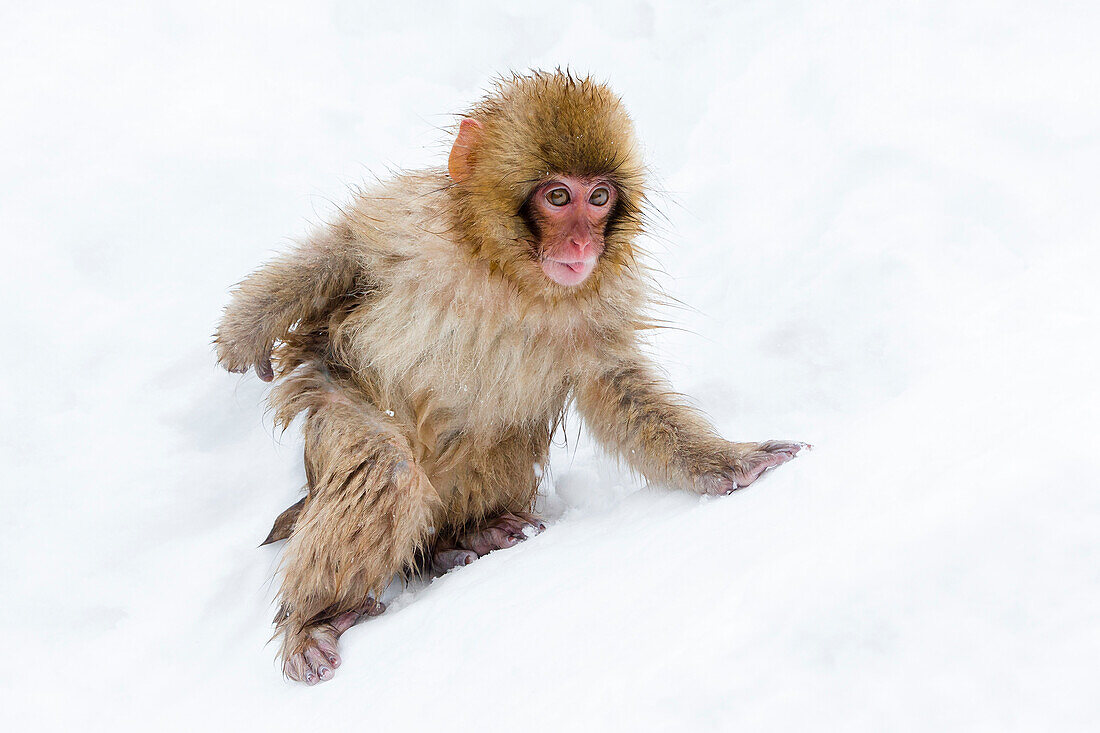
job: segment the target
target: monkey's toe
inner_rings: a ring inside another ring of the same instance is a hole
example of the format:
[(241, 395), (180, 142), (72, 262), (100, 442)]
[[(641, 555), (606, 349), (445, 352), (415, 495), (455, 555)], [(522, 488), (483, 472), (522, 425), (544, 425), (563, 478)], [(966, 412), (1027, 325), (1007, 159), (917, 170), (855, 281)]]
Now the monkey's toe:
[(315, 672), (319, 681), (325, 681), (333, 676), (336, 663), (339, 658), (336, 654), (327, 654), (322, 651), (319, 646), (307, 648), (305, 655), (305, 659), (311, 670)]
[(324, 651), (317, 645), (308, 646), (304, 651), (290, 656), (284, 664), (284, 674), (291, 679), (311, 686), (332, 679), (341, 662), (339, 655), (334, 650)]
[(312, 686), (318, 683), (332, 678), (335, 665), (327, 660), (323, 661), (316, 651), (311, 649), (312, 653), (301, 653), (292, 655), (284, 664), (284, 674), (290, 679)]
[(548, 527), (536, 514), (528, 512), (513, 512), (504, 516), (510, 517), (518, 525), (518, 529), (520, 533), (530, 537), (540, 534)]
[(495, 550), (508, 548), (516, 544), (522, 538), (515, 533), (502, 527), (494, 526), (466, 534), (459, 539), (459, 546), (472, 551), (479, 556), (483, 556)]
[(470, 550), (454, 548), (438, 550), (432, 554), (432, 567), (435, 572), (441, 574), (445, 573), (454, 568), (468, 565), (478, 558), (477, 553)]

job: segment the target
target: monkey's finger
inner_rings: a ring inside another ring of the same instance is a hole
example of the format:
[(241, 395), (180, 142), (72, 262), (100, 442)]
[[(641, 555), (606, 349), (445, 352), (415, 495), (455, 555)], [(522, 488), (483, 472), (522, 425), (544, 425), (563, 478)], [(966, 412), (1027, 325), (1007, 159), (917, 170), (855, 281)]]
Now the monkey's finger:
[(799, 453), (802, 448), (807, 447), (805, 443), (785, 441), (769, 440), (760, 444), (759, 449), (766, 452), (773, 453), (787, 453), (793, 456)]
[(782, 452), (777, 453), (768, 454), (759, 462), (763, 465), (764, 469), (774, 468), (784, 464), (796, 457), (793, 454)]
[(754, 482), (767, 470), (782, 465), (793, 458), (793, 454), (781, 453), (761, 453), (742, 460), (734, 469), (734, 474), (737, 480), (738, 488), (743, 488)]

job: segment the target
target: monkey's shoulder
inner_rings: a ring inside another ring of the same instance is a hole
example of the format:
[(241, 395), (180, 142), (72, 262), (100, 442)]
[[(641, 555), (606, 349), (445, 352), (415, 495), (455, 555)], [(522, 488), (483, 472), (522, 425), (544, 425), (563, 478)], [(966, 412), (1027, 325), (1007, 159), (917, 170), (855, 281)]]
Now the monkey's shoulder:
[(433, 251), (447, 250), (449, 241), (446, 224), (440, 215), (448, 205), (447, 189), (451, 183), (442, 169), (429, 169), (422, 171), (408, 172), (367, 188), (357, 189), (348, 205), (342, 208), (336, 226), (343, 230), (348, 246), (352, 247), (367, 269), (383, 279), (391, 273), (422, 267), (414, 261)]

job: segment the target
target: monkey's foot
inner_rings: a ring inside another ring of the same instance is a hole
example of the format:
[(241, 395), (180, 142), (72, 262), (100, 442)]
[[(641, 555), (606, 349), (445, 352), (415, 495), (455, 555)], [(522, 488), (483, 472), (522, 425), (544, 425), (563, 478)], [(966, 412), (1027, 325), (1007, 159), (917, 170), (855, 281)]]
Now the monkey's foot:
[(542, 532), (547, 526), (535, 515), (523, 512), (505, 513), (474, 531), (468, 532), (458, 537), (455, 546), (448, 545), (436, 547), (432, 557), (432, 567), (435, 572), (442, 574), (455, 567), (467, 565), (494, 550), (505, 549)]
[(521, 513), (505, 513), (474, 531), (466, 533), (458, 538), (459, 547), (475, 552), (479, 558), (495, 550), (509, 548), (529, 537), (537, 535), (546, 529), (546, 525), (533, 514)]
[(329, 621), (310, 625), (288, 638), (284, 645), (285, 660), (283, 667), (284, 674), (291, 679), (311, 686), (332, 678), (342, 661), (338, 652), (338, 640), (341, 635), (365, 616), (377, 616), (385, 610), (385, 604), (369, 598), (367, 603), (358, 609), (340, 614)]
[(696, 482), (696, 489), (701, 493), (709, 495), (719, 495), (732, 493), (736, 489), (743, 488), (751, 484), (767, 471), (790, 461), (804, 448), (813, 448), (807, 444), (798, 442), (778, 441), (767, 441), (760, 443), (734, 443), (737, 454), (727, 471), (703, 475)]

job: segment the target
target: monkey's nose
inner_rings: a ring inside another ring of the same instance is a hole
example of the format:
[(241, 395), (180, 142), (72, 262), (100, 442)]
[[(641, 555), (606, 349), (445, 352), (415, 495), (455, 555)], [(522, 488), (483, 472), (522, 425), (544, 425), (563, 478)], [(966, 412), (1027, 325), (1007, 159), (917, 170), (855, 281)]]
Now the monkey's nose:
[(591, 240), (583, 239), (585, 240), (580, 240), (573, 238), (570, 243), (576, 249), (577, 255), (583, 259), (587, 258), (587, 254), (592, 245)]

